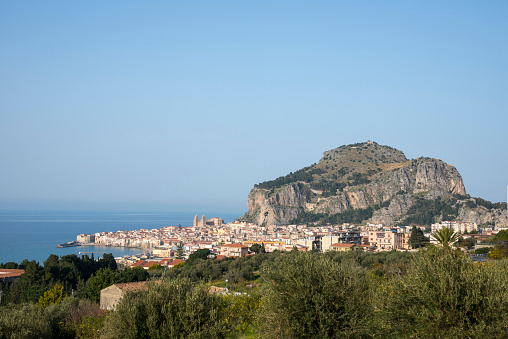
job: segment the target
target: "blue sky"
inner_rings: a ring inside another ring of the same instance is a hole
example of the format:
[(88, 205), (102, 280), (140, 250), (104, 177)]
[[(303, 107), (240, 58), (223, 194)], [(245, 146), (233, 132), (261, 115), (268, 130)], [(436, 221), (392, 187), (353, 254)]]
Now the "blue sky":
[(403, 150), (408, 158), (423, 156), (439, 158), (458, 167), (469, 194), (495, 201), (505, 201), (508, 164), (506, 134), (508, 123), (508, 3), (504, 1), (424, 1), (121, 1), (53, 2), (27, 1), (0, 3), (0, 209), (21, 208), (163, 210), (245, 212), (248, 192), (254, 184), (277, 177), (318, 161), (323, 152), (341, 145), (371, 140)]

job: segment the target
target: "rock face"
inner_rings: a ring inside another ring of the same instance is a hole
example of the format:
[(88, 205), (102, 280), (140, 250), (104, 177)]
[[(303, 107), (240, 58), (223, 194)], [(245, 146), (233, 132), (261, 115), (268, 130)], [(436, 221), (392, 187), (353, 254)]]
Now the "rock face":
[[(422, 157), (409, 161), (401, 151), (369, 141), (364, 143), (344, 146), (325, 152), (319, 163), (277, 179), (256, 185), (248, 195), (248, 211), (241, 219), (251, 221), (260, 224), (287, 224), (303, 212), (330, 214), (341, 213), (348, 209), (365, 209), (369, 207), (377, 206), (370, 221), (390, 225), (403, 219), (414, 202), (416, 196), (428, 199), (447, 199), (453, 196), (465, 196), (466, 192), (461, 175), (453, 166), (438, 159)], [(492, 221), (507, 222), (506, 214), (489, 211), (476, 211), (463, 207), (460, 211), (458, 220), (482, 223)]]
[(310, 200), (310, 192), (308, 188), (300, 183), (293, 183), (283, 187), (277, 192), (270, 195), (266, 190), (258, 189), (254, 189), (249, 193), (248, 204), (250, 218), (248, 219), (253, 220), (260, 225), (264, 223), (269, 224), (277, 224), (283, 221), (288, 221), (297, 217), (301, 211), (301, 207), (306, 205)]
[(463, 204), (459, 210), (458, 220), (462, 220), (479, 224), (488, 224), (495, 225), (498, 227), (508, 227), (508, 211), (505, 209), (492, 209), (490, 210), (484, 207), (469, 208)]

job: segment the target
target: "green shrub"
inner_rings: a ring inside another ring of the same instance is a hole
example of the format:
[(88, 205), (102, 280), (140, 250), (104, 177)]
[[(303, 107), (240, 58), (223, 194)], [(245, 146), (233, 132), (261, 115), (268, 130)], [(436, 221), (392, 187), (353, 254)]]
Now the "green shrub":
[(448, 248), (433, 248), (420, 255), (413, 263), (403, 278), (395, 281), (388, 288), (378, 289), (378, 301), (385, 302), (382, 313), (385, 335), (394, 336), (436, 338), (504, 337), (508, 335), (507, 321), (508, 317), (508, 274), (506, 261), (483, 263), (474, 263), (468, 256)]
[(55, 304), (60, 304), (63, 300), (67, 298), (68, 296), (64, 291), (64, 287), (58, 284), (55, 284), (52, 289), (49, 290), (44, 293), (44, 295), (40, 297), (37, 303), (38, 306), (45, 307)]
[(5, 307), (0, 308), (0, 339), (15, 338), (19, 339), (38, 338), (53, 338), (50, 321), (46, 317), (44, 309), (33, 304), (27, 304), (17, 305), (11, 308)]
[(152, 284), (147, 291), (126, 294), (117, 305), (117, 310), (111, 313), (106, 317), (103, 338), (110, 338), (135, 339), (142, 338), (224, 338), (233, 329), (224, 321), (225, 317), (227, 306), (220, 297), (209, 294), (206, 285), (194, 283), (187, 279), (177, 279), (171, 280), (167, 279), (158, 285)]
[(475, 252), (472, 253), (477, 254), (486, 254), (490, 252), (493, 248), (494, 247), (482, 247), (484, 248), (479, 248), (473, 251)]
[(367, 332), (367, 321), (372, 315), (369, 294), (369, 284), (365, 271), (351, 261), (345, 261), (339, 264), (331, 260), (328, 256), (307, 252), (296, 253), (291, 252), (282, 256), (272, 265), (265, 265), (262, 270), (262, 275), (265, 287), (259, 323), (263, 338), (331, 338), (353, 336), (360, 336)]

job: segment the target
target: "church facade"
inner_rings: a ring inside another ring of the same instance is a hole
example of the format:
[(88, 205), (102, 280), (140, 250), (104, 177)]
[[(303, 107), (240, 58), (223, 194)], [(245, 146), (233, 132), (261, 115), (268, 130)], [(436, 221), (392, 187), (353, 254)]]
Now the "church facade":
[(201, 220), (199, 219), (197, 213), (194, 218), (193, 225), (195, 227), (214, 226), (221, 226), (224, 224), (224, 220), (220, 218), (216, 217), (206, 220), (205, 215), (202, 215)]

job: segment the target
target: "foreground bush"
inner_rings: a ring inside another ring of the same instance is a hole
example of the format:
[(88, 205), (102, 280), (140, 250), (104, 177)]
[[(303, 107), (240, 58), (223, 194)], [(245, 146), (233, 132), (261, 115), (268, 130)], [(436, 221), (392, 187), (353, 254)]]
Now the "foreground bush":
[(263, 338), (326, 338), (359, 337), (367, 334), (367, 321), (372, 315), (369, 294), (369, 284), (365, 271), (352, 262), (345, 261), (339, 264), (331, 260), (328, 256), (312, 253), (286, 253), (272, 265), (265, 266), (262, 271), (265, 287), (259, 325), (261, 329)]
[(34, 304), (23, 304), (21, 305), (17, 305), (11, 308), (5, 307), (0, 308), (0, 339), (15, 338), (23, 339), (36, 338), (53, 338), (53, 335), (50, 321), (46, 315), (44, 309)]
[(475, 263), (466, 255), (448, 248), (435, 248), (425, 252), (414, 261), (407, 273), (401, 280), (396, 281), (390, 286), (379, 291), (379, 300), (385, 299), (386, 304), (382, 308), (380, 324), (384, 324), (384, 335), (420, 338), (495, 338), (508, 337), (508, 272), (506, 262)]
[(133, 339), (152, 338), (224, 338), (231, 330), (230, 326), (224, 321), (227, 306), (220, 297), (208, 294), (208, 288), (203, 284), (196, 284), (187, 279), (164, 280), (160, 285), (152, 284), (147, 291), (126, 294), (119, 303), (116, 310), (107, 316), (104, 329), (103, 338)]

